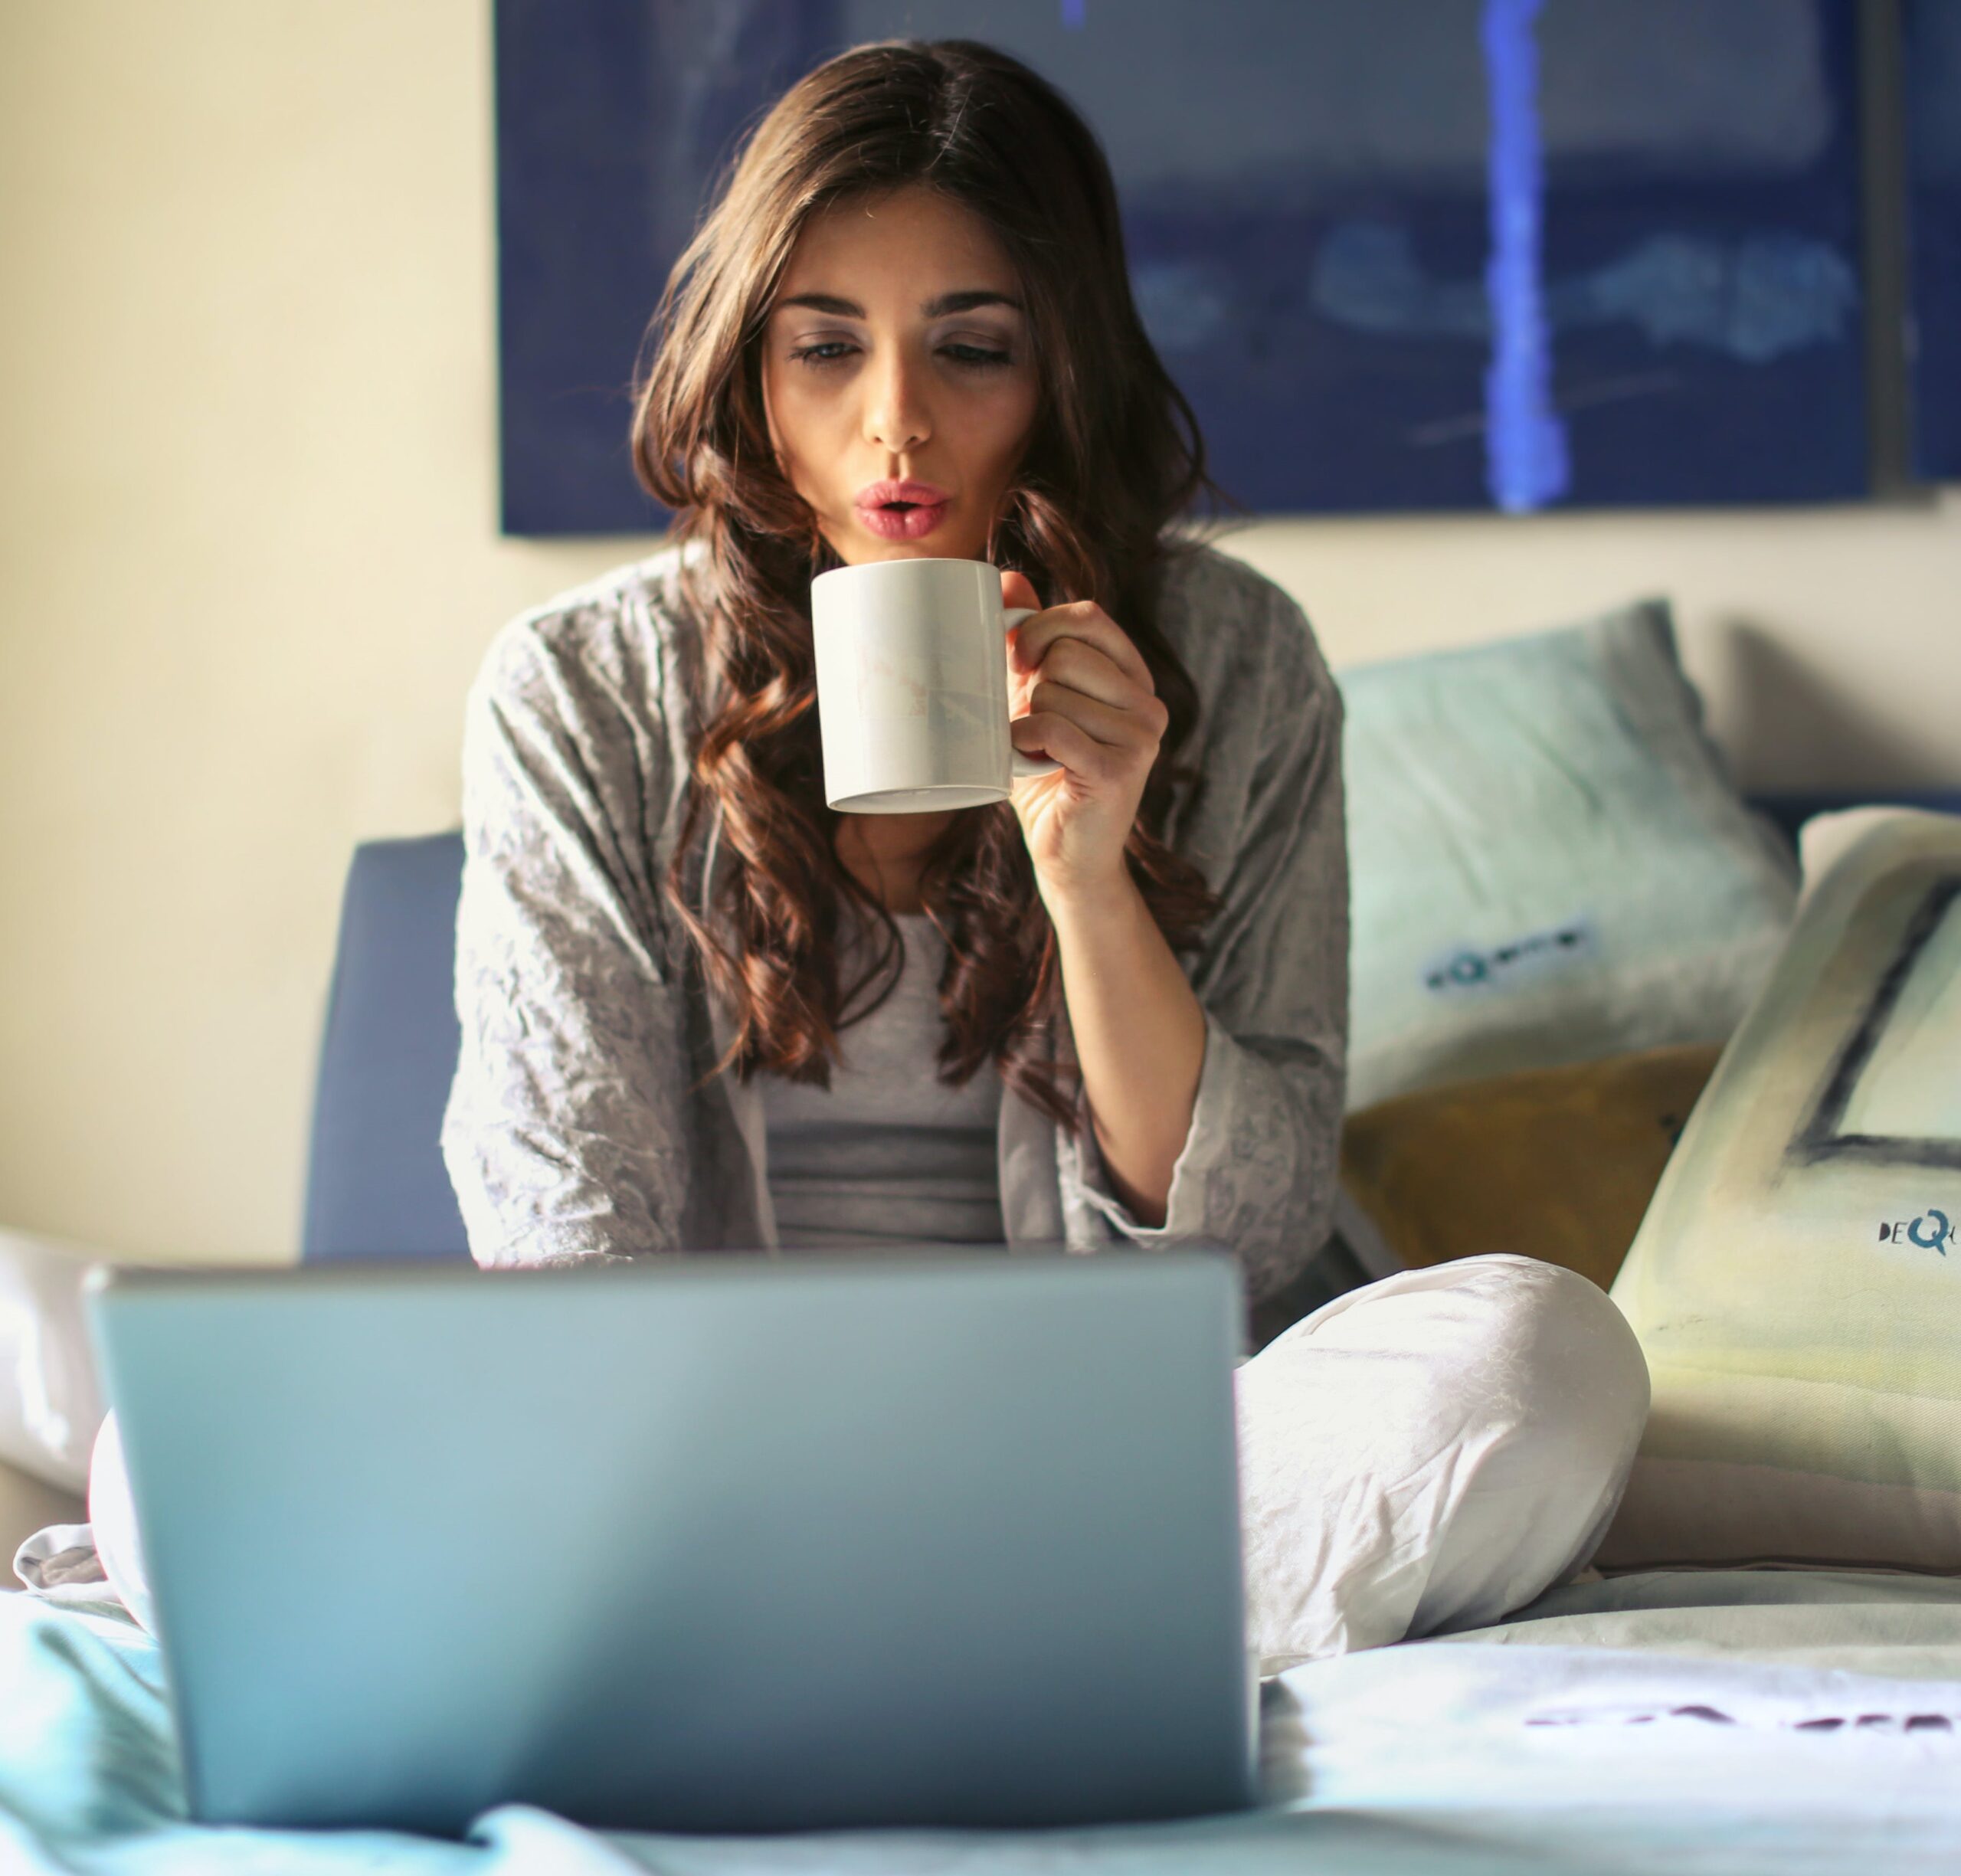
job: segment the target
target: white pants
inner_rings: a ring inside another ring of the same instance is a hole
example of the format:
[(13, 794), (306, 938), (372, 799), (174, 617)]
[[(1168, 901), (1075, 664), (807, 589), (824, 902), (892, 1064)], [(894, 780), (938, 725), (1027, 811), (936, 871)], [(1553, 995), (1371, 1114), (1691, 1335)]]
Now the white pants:
[(1494, 1622), (1583, 1569), (1603, 1539), (1625, 1488), (1650, 1404), (1648, 1370), (1635, 1334), (1606, 1293), (1573, 1272), (1508, 1253), (1400, 1272), (1337, 1297), (1285, 1331), (1236, 1371), (1249, 1638), (1269, 1674), (1308, 1659)]
[[(1606, 1294), (1573, 1272), (1521, 1256), (1496, 1254), (1395, 1275), (1336, 1298), (1283, 1333), (1236, 1373), (1250, 1636), (1267, 1673), (1314, 1658), (1492, 1622), (1583, 1568), (1602, 1539), (1623, 1491), (1648, 1410), (1648, 1374), (1635, 1335)], [(113, 1416), (96, 1442), (89, 1490), (94, 1540), (109, 1583), (134, 1617), (149, 1626), (151, 1603)]]

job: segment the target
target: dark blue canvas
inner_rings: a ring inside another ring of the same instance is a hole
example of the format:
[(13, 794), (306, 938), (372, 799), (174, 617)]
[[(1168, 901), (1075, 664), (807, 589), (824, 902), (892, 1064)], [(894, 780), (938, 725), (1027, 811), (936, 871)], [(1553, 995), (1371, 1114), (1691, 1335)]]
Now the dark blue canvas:
[(534, 535), (646, 532), (664, 525), (665, 512), (640, 491), (630, 469), (627, 439), (633, 365), (672, 264), (686, 247), (720, 162), (755, 113), (836, 47), (823, 28), (828, 7), (792, 0), (717, 0), (714, 5), (661, 5), (657, 0), (496, 0), (496, 59), (503, 529), (508, 534)]
[(1223, 484), (1255, 510), (1314, 512), (1826, 500), (1868, 489), (1854, 0), (722, 0), (702, 8), (633, 0), (499, 0), (498, 91), (506, 528), (518, 533), (642, 530), (659, 518), (631, 480), (624, 444), (632, 359), (668, 270), (740, 130), (804, 69), (850, 44), (890, 36), (979, 38), (1022, 57), (1069, 95), (1105, 141), (1125, 203), (1134, 282), (1146, 324), (1199, 414)]
[(1910, 301), (1914, 336), (1910, 370), (1912, 451), (1914, 472), (1926, 480), (1961, 480), (1961, 0), (1905, 0), (1904, 64), (1907, 95)]

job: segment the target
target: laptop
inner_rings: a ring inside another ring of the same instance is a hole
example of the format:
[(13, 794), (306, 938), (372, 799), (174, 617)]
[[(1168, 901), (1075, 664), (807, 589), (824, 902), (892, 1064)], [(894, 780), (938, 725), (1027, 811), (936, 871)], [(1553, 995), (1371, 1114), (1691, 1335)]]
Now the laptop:
[(290, 1270), (100, 1270), (88, 1305), (109, 1393), (117, 1413), (195, 1819), (272, 1827), (382, 1827), (457, 1836), (487, 1807), (521, 1801), (597, 1829), (751, 1833), (866, 1826), (1048, 1827), (1187, 1815), (1242, 1807), (1255, 1796), (1257, 1681), (1246, 1642), (1231, 1380), (1243, 1321), (1236, 1268), (1215, 1251), (1032, 1257), (999, 1251), (926, 1256), (699, 1255), (588, 1269), (375, 1264)]

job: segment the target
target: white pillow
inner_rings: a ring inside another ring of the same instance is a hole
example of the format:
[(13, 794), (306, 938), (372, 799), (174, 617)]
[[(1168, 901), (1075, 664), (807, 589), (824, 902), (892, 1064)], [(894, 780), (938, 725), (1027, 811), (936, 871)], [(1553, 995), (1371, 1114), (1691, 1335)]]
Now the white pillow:
[(72, 1494), (87, 1491), (90, 1451), (106, 1411), (80, 1296), (82, 1276), (101, 1254), (69, 1241), (0, 1229), (0, 1461)]

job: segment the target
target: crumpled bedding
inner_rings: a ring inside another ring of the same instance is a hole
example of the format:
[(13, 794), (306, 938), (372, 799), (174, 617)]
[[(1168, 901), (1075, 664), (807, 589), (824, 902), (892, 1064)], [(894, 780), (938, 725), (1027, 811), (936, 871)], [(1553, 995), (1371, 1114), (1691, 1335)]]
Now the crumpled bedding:
[(1323, 1869), (1375, 1876), (1515, 1876), (1515, 1872), (1662, 1872), (1681, 1876), (1861, 1870), (1904, 1876), (1961, 1868), (1961, 1581), (1899, 1573), (1717, 1570), (1652, 1572), (1562, 1586), (1502, 1624), (1308, 1663), (1266, 1684), (1262, 1710), (1265, 1805), (1249, 1813), (1180, 1823), (1043, 1833), (865, 1832), (742, 1839), (598, 1835), (525, 1806), (489, 1812), (463, 1844), (381, 1832), (301, 1833), (205, 1828), (187, 1822), (158, 1651), (116, 1606), (70, 1584), (64, 1601), (31, 1593), (0, 1596), (0, 1868), (34, 1876), (100, 1871), (149, 1876), (234, 1872), (550, 1872), (552, 1876), (655, 1871), (675, 1876), (895, 1876), (900, 1871), (1163, 1876)]

